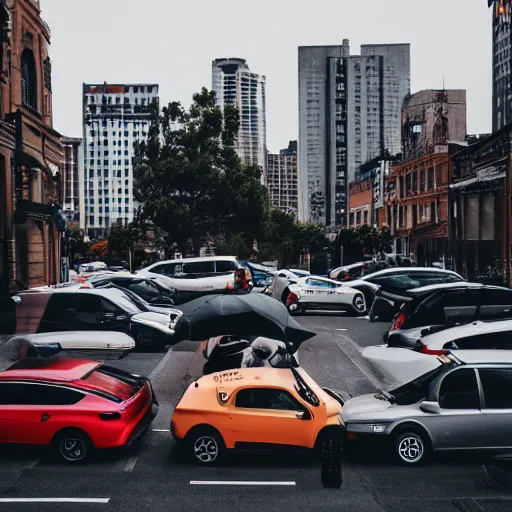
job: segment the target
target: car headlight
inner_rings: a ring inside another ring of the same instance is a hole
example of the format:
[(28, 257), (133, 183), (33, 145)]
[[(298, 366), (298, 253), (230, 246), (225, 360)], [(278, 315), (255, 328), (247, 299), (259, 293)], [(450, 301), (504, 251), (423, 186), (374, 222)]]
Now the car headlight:
[(383, 433), (385, 430), (385, 425), (372, 425), (372, 432), (375, 433)]

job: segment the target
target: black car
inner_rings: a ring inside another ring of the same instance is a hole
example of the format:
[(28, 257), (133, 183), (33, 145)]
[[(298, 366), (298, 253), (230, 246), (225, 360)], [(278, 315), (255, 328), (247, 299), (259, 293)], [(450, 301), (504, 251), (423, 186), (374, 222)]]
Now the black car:
[(170, 306), (174, 305), (174, 298), (176, 291), (170, 287), (166, 287), (164, 283), (154, 279), (142, 276), (134, 275), (101, 274), (89, 277), (87, 280), (89, 284), (95, 288), (103, 288), (111, 286), (115, 286), (129, 291), (140, 297), (150, 305), (155, 306)]
[[(391, 325), (390, 332), (423, 327), (438, 330), (444, 326), (450, 327), (470, 323), (477, 320), (488, 321), (512, 319), (512, 289), (465, 282), (429, 286), (408, 291), (406, 296), (402, 296), (402, 304)], [(391, 296), (385, 292), (379, 292), (384, 296)], [(388, 332), (385, 336), (385, 342), (388, 337)]]
[(172, 344), (176, 325), (183, 313), (169, 308), (160, 312), (147, 308), (142, 301), (135, 301), (130, 293), (116, 288), (97, 289), (87, 288), (69, 287), (65, 288), (22, 292), (12, 298), (16, 305), (16, 333), (39, 333), (65, 331), (96, 331), (100, 330), (124, 332), (134, 339), (137, 347), (150, 349), (161, 348)]

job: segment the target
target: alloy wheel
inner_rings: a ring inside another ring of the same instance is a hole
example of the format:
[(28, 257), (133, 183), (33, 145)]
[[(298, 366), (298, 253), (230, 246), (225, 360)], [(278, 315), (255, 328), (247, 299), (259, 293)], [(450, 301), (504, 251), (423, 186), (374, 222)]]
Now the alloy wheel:
[(419, 462), (422, 458), (425, 452), (425, 448), (423, 440), (418, 436), (414, 434), (410, 433), (401, 437), (398, 443), (397, 449), (399, 457), (407, 464), (415, 464)]
[(354, 299), (354, 306), (357, 311), (361, 313), (364, 312), (365, 308), (365, 305), (363, 297), (361, 295), (357, 295)]
[(217, 458), (219, 453), (219, 448), (217, 442), (213, 437), (207, 436), (200, 436), (194, 443), (193, 448), (195, 457), (202, 463), (210, 463), (214, 462)]
[(70, 437), (71, 438), (67, 438), (61, 439), (60, 444), (60, 453), (64, 459), (70, 462), (77, 462), (85, 458), (87, 451), (86, 445), (84, 440)]

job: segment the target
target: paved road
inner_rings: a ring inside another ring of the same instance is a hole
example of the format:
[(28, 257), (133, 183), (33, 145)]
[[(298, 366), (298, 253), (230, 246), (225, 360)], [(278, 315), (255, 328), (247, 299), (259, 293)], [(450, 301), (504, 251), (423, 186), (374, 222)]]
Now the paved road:
[[(194, 377), (200, 375), (203, 362), (196, 350), (198, 343), (187, 342), (177, 346), (160, 362), (161, 355), (134, 354), (115, 364), (138, 373), (153, 374), (153, 384), (161, 404), (159, 413), (147, 435), (136, 445), (125, 451), (99, 454), (90, 464), (73, 468), (49, 463), (42, 452), (10, 450), (0, 455), (0, 510), (48, 512), (56, 510), (75, 511), (226, 511), (309, 511), (406, 512), (512, 511), (512, 496), (488, 484), (481, 460), (439, 460), (424, 468), (408, 469), (392, 465), (383, 454), (375, 453), (368, 457), (346, 462), (344, 466), (344, 484), (341, 490), (326, 490), (321, 487), (319, 466), (313, 459), (300, 457), (233, 456), (218, 468), (201, 468), (191, 464), (176, 450), (168, 429), (173, 408), (187, 385)], [(318, 335), (301, 348), (301, 363), (319, 383), (340, 390), (347, 396), (370, 392), (375, 388), (359, 354), (363, 346), (379, 343), (385, 326), (381, 324), (370, 324), (367, 320), (340, 316), (318, 315), (300, 317), (299, 322), (317, 331)], [(61, 503), (57, 509), (55, 503), (17, 503), (11, 500), (31, 498), (100, 500), (87, 503)], [(222, 482), (226, 485), (210, 485), (211, 481)], [(231, 485), (229, 481), (253, 485)], [(253, 482), (267, 483), (259, 486)]]

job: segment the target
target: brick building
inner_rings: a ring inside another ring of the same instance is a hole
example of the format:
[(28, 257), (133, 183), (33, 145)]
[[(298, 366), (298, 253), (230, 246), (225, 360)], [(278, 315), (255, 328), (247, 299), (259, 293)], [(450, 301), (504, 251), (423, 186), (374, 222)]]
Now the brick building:
[(63, 157), (60, 135), (52, 128), (52, 102), (51, 63), (48, 53), (50, 38), (49, 28), (40, 16), (39, 0), (0, 0), (0, 290), (4, 292), (15, 289), (15, 285), (28, 287), (58, 282), (60, 278), (60, 236), (56, 221), (61, 199), (60, 168)]
[(434, 262), (445, 260), (448, 254), (448, 188), (451, 181), (450, 156), (461, 147), (466, 136), (466, 98), (465, 91), (437, 91), (427, 90), (414, 94), (405, 101), (402, 115), (403, 131), (403, 151), (401, 161), (394, 163), (386, 180), (386, 202), (383, 214), (379, 215), (379, 225), (388, 224), (395, 239), (395, 252), (402, 254), (414, 254), (419, 265), (428, 265)]
[(373, 197), (372, 180), (369, 178), (358, 182), (354, 182), (350, 184), (349, 193), (349, 228), (356, 229), (364, 225), (373, 225)]

